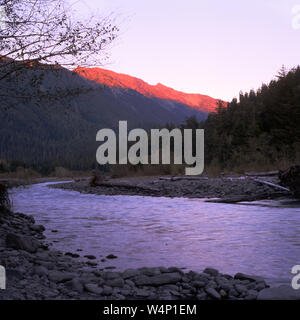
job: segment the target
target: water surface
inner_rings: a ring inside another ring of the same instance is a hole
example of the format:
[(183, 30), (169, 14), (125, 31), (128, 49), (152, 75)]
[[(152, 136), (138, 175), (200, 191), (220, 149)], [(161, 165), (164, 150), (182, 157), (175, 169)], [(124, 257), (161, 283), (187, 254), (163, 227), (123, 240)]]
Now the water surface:
[[(12, 189), (11, 194), (15, 211), (33, 215), (37, 223), (45, 226), (47, 239), (53, 243), (53, 247), (61, 250), (74, 252), (78, 249), (82, 249), (81, 255), (91, 254), (96, 256), (100, 267), (114, 266), (119, 270), (147, 266), (176, 266), (199, 271), (208, 266), (215, 267), (223, 273), (234, 274), (238, 272), (260, 275), (268, 279), (271, 284), (290, 283), (292, 277), (290, 270), (296, 264), (300, 264), (300, 202), (295, 200), (277, 201), (261, 201), (253, 203), (233, 204), (208, 203), (201, 199), (131, 196), (112, 196), (85, 194), (47, 187), (47, 183)], [(119, 259), (100, 262), (108, 254), (115, 254)], [(57, 233), (50, 232), (57, 229)]]

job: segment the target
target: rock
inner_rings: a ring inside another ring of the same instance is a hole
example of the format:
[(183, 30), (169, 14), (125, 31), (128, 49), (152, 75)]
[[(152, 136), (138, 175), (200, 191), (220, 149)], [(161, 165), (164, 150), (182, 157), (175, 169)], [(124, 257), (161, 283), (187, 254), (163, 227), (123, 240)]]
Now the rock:
[(60, 283), (68, 281), (73, 279), (75, 275), (72, 273), (66, 272), (54, 271), (50, 271), (48, 276), (49, 280), (54, 282), (56, 283)]
[(265, 282), (261, 282), (257, 284), (254, 289), (258, 291), (260, 291), (266, 288), (266, 286)]
[(206, 268), (203, 272), (210, 275), (216, 277), (214, 276), (218, 276), (219, 272), (217, 269), (211, 268)]
[(248, 280), (252, 282), (264, 282), (264, 279), (262, 277), (250, 275), (245, 274), (241, 273), (237, 273), (234, 277), (234, 279), (243, 280)]
[(205, 290), (208, 295), (214, 299), (220, 300), (221, 299), (221, 295), (213, 288), (208, 288)]
[(151, 292), (148, 291), (143, 289), (137, 289), (135, 293), (136, 296), (141, 297), (147, 297), (151, 295)]
[(50, 273), (49, 272), (44, 266), (37, 266), (35, 267), (33, 272), (39, 276), (46, 276)]
[(79, 254), (68, 252), (66, 252), (65, 255), (68, 256), (75, 258), (79, 258), (81, 256)]
[(18, 250), (22, 250), (27, 251), (31, 253), (35, 253), (37, 250), (39, 246), (39, 244), (37, 241), (30, 237), (26, 236), (20, 236), (15, 234), (9, 233), (8, 233), (6, 237), (6, 247), (11, 248)]
[(31, 230), (36, 232), (43, 233), (41, 232), (45, 231), (45, 227), (42, 225), (31, 225), (30, 228)]
[(103, 293), (103, 289), (99, 287), (98, 286), (98, 285), (90, 283), (86, 284), (84, 284), (84, 289), (88, 292), (95, 294), (100, 295)]
[(126, 279), (132, 278), (141, 274), (142, 273), (138, 270), (134, 269), (128, 269), (124, 271), (122, 275), (123, 278)]
[(114, 287), (123, 287), (124, 285), (124, 280), (121, 278), (115, 278), (117, 279), (109, 280), (105, 283), (109, 286)]
[(239, 294), (236, 290), (232, 288), (232, 289), (229, 290), (228, 295), (231, 296), (238, 297), (239, 295)]
[(241, 294), (247, 292), (247, 289), (244, 285), (236, 284), (234, 286), (237, 292)]
[(258, 293), (257, 299), (260, 300), (300, 300), (300, 290), (296, 290), (291, 287), (292, 286), (285, 285), (281, 285), (281, 286), (273, 288), (266, 288), (262, 290)]
[(81, 293), (83, 292), (84, 288), (82, 284), (78, 278), (75, 278), (70, 281), (66, 282), (65, 285), (70, 288), (70, 289), (78, 292)]
[(184, 273), (182, 270), (176, 267), (170, 267), (167, 269), (169, 273), (173, 273), (176, 272), (182, 274)]
[(85, 263), (90, 266), (94, 267), (98, 265), (96, 262), (88, 261)]
[(91, 260), (95, 260), (97, 258), (93, 255), (84, 255), (84, 257)]
[(105, 257), (108, 259), (115, 259), (118, 257), (112, 254), (110, 254)]
[(140, 268), (139, 270), (141, 274), (148, 276), (153, 276), (161, 274), (161, 272), (159, 268), (147, 268), (143, 267), (145, 268)]
[(6, 275), (7, 279), (11, 279), (14, 278), (20, 280), (24, 279), (24, 276), (18, 271), (14, 269), (6, 269)]
[(150, 277), (148, 276), (141, 275), (134, 278), (133, 279), (136, 285), (141, 285), (139, 286), (148, 285), (158, 286), (166, 284), (171, 284), (176, 283), (180, 281), (182, 277), (180, 273), (175, 272), (173, 273), (166, 273), (159, 275)]
[(103, 274), (102, 272), (102, 277), (106, 280), (111, 280), (120, 278), (122, 275), (121, 273), (115, 272), (104, 272)]
[(225, 298), (227, 295), (226, 290), (225, 292), (222, 288), (219, 292), (220, 296), (223, 298)]
[(190, 284), (194, 287), (197, 288), (201, 288), (205, 287), (206, 283), (203, 281), (194, 281)]
[(197, 295), (196, 296), (196, 300), (206, 300), (207, 296), (206, 293), (203, 292)]
[(113, 291), (112, 287), (106, 286), (105, 287), (104, 285), (102, 294), (105, 295), (110, 295), (114, 292)]

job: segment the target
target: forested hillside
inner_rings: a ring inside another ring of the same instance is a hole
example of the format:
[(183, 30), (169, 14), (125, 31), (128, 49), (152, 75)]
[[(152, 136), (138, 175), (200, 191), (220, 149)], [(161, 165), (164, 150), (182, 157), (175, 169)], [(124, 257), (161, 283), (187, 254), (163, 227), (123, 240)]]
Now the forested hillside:
[(300, 161), (300, 68), (299, 66), (287, 72), (282, 69), (274, 80), (267, 85), (263, 84), (256, 92), (252, 90), (248, 93), (241, 93), (238, 102), (236, 98), (226, 107), (220, 103), (216, 112), (210, 114), (206, 122), (200, 123), (190, 118), (184, 127), (200, 127), (205, 129), (205, 164), (216, 168), (232, 170), (252, 170), (279, 169)]

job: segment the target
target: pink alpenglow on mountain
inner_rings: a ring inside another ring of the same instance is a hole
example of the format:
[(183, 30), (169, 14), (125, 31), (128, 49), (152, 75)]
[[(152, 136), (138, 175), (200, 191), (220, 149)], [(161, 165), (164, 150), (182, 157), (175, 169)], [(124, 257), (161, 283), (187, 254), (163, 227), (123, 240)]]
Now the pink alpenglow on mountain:
[(196, 109), (207, 113), (215, 111), (219, 100), (206, 95), (184, 93), (165, 86), (159, 83), (156, 85), (151, 85), (140, 79), (124, 74), (118, 73), (100, 68), (88, 68), (78, 67), (73, 71), (85, 78), (93, 81), (99, 84), (111, 87), (117, 87), (134, 90), (147, 97), (152, 98), (156, 98), (176, 101), (184, 104)]

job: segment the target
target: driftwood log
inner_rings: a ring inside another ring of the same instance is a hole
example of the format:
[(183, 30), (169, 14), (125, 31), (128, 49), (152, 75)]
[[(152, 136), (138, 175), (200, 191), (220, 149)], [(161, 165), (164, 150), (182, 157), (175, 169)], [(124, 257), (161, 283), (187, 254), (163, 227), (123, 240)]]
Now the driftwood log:
[(300, 198), (300, 165), (294, 165), (284, 171), (279, 171), (279, 177), (281, 185), (282, 185), (290, 189), (293, 194), (298, 198)]
[(154, 193), (159, 192), (159, 190), (154, 188), (139, 185), (126, 183), (126, 182), (119, 181), (121, 182), (114, 182), (110, 181), (105, 177), (100, 175), (98, 172), (94, 171), (89, 183), (90, 187), (104, 187), (121, 188), (130, 190), (134, 190), (139, 191), (137, 190), (144, 191)]
[(259, 176), (263, 177), (270, 176), (277, 176), (279, 172), (278, 170), (276, 171), (260, 172), (245, 172), (245, 175), (248, 176), (258, 177)]
[(258, 183), (267, 185), (276, 189), (282, 190), (283, 191), (290, 192), (290, 189), (287, 188), (273, 183), (266, 181), (265, 181), (258, 179), (256, 179), (252, 180)]

